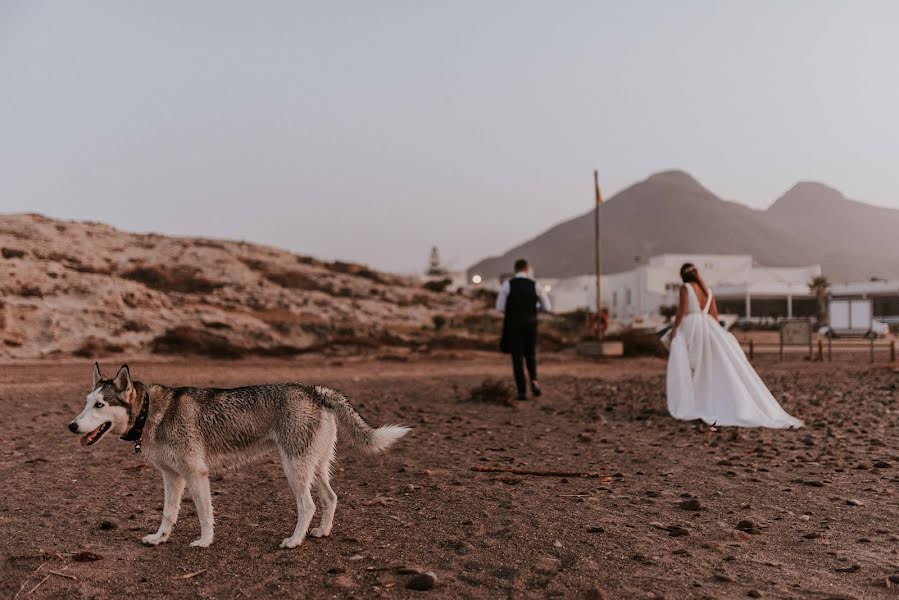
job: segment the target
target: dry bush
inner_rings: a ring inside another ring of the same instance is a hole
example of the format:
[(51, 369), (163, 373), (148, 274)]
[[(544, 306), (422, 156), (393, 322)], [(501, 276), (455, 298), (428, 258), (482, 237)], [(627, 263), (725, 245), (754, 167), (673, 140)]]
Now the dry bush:
[(194, 354), (213, 358), (236, 359), (247, 353), (247, 349), (234, 345), (224, 337), (210, 332), (186, 326), (177, 326), (154, 338), (151, 345), (152, 352), (159, 354)]
[(86, 358), (91, 358), (104, 356), (112, 354), (119, 354), (124, 351), (124, 347), (102, 339), (94, 337), (89, 337), (84, 341), (80, 347), (72, 353), (76, 356)]
[(123, 278), (141, 283), (150, 288), (164, 292), (194, 293), (203, 294), (211, 292), (223, 286), (224, 284), (211, 281), (202, 276), (198, 268), (184, 265), (167, 266), (163, 265), (137, 266), (122, 274)]
[(18, 249), (12, 248), (3, 247), (0, 251), (3, 257), (7, 259), (24, 257), (26, 255), (26, 251)]
[(301, 271), (285, 270), (283, 271), (265, 272), (264, 277), (268, 280), (282, 287), (289, 289), (324, 292), (330, 295), (334, 295), (334, 290), (330, 281), (324, 281)]
[(507, 405), (512, 405), (513, 391), (510, 385), (503, 381), (492, 378), (487, 378), (477, 386), (471, 389), (467, 401), (470, 402)]

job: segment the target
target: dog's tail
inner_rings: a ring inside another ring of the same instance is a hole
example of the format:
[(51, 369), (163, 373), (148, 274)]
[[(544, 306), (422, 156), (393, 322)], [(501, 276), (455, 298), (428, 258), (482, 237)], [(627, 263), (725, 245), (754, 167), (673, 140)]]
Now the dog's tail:
[(368, 453), (377, 453), (385, 451), (395, 442), (410, 431), (409, 427), (390, 424), (373, 429), (363, 418), (344, 395), (335, 390), (317, 385), (315, 390), (322, 407), (333, 414), (337, 421), (339, 430), (343, 432), (353, 445)]

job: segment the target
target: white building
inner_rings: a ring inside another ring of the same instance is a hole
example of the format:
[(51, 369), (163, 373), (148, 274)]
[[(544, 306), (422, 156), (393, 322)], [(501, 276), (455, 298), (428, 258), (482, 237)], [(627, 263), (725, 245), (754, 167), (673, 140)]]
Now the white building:
[[(681, 282), (679, 271), (683, 263), (690, 262), (696, 265), (705, 281), (714, 291), (720, 312), (736, 314), (746, 317), (759, 316), (786, 317), (815, 314), (817, 306), (807, 284), (815, 277), (821, 275), (821, 268), (817, 265), (796, 268), (766, 267), (756, 265), (750, 255), (704, 255), (667, 254), (652, 257), (645, 263), (629, 271), (602, 276), (602, 302), (614, 319), (628, 322), (643, 319), (655, 320), (659, 315), (659, 308), (665, 305), (676, 305)], [(595, 310), (595, 278), (591, 274), (563, 279), (539, 279), (542, 285), (548, 286), (554, 312), (564, 312), (584, 308)]]
[(899, 322), (899, 280), (882, 280), (878, 279), (869, 281), (835, 284), (831, 286), (830, 293), (831, 298), (840, 299), (870, 299), (872, 303), (873, 316), (886, 322), (893, 323)]

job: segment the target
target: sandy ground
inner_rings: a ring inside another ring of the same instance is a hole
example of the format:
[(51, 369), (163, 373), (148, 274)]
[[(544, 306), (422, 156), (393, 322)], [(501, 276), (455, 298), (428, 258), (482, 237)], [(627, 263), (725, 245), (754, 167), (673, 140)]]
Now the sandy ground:
[[(64, 426), (81, 408), (91, 377), (88, 361), (5, 366), (0, 375), (0, 472), (5, 489), (0, 506), (1, 597), (38, 598), (339, 598), (343, 597), (540, 598), (897, 598), (899, 522), (896, 375), (887, 367), (795, 363), (763, 366), (760, 372), (789, 411), (807, 421), (802, 431), (719, 430), (671, 420), (664, 409), (664, 362), (653, 359), (596, 364), (546, 356), (541, 377), (547, 393), (541, 399), (508, 406), (465, 402), (470, 390), (489, 376), (507, 376), (506, 363), (496, 356), (468, 355), (418, 362), (279, 360), (224, 362), (185, 361), (131, 364), (136, 378), (172, 384), (226, 386), (290, 380), (324, 383), (344, 390), (372, 423), (400, 421), (416, 429), (387, 455), (373, 458), (340, 451), (334, 486), (340, 498), (333, 536), (286, 551), (277, 546), (294, 526), (294, 503), (278, 463), (273, 459), (212, 480), (217, 539), (210, 549), (189, 548), (199, 529), (193, 505), (186, 500), (170, 543), (154, 548), (143, 547), (138, 539), (158, 526), (162, 497), (161, 477), (130, 452), (130, 446), (111, 438), (85, 450)], [(476, 472), (472, 466), (598, 472), (603, 478), (547, 477)], [(428, 593), (406, 589), (413, 569), (435, 572), (438, 585)], [(83, 551), (101, 559), (79, 563)]]

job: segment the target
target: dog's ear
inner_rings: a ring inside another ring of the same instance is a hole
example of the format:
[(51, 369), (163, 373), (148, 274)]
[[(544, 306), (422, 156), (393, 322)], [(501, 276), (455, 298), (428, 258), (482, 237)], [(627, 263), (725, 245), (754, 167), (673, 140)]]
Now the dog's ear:
[(92, 388), (95, 388), (99, 382), (103, 378), (101, 373), (99, 363), (95, 362), (93, 367), (92, 374)]
[(117, 393), (121, 393), (128, 392), (132, 387), (132, 382), (129, 369), (127, 365), (122, 365), (113, 380), (114, 387)]

